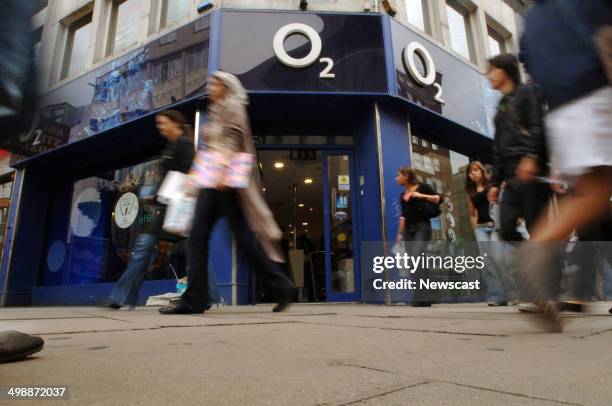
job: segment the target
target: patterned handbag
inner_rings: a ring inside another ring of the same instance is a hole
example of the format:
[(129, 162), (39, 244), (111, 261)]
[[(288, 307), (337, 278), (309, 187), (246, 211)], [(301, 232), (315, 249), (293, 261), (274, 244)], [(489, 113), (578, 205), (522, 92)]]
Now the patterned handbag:
[(249, 153), (237, 153), (233, 155), (229, 161), (220, 152), (205, 149), (198, 152), (194, 160), (191, 171), (192, 179), (194, 186), (201, 189), (210, 188), (215, 188), (220, 184), (230, 188), (243, 189), (248, 187), (254, 162), (254, 155)]

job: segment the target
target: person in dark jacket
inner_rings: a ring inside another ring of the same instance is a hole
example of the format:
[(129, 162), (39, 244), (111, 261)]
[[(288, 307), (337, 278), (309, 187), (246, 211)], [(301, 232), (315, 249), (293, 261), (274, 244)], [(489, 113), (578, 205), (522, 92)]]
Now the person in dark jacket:
[[(156, 245), (159, 239), (165, 237), (162, 227), (165, 210), (165, 206), (155, 202), (155, 196), (151, 195), (143, 205), (150, 207), (155, 212), (152, 218), (152, 222), (145, 227), (137, 236), (132, 249), (133, 254), (123, 274), (115, 286), (108, 300), (108, 307), (118, 309), (123, 306), (128, 306), (131, 310), (137, 305), (138, 293), (143, 282), (148, 268), (156, 258)], [(166, 110), (156, 114), (156, 124), (160, 133), (167, 141), (160, 160), (160, 166), (162, 170), (162, 179), (168, 171), (175, 171), (189, 173), (195, 152), (192, 138), (186, 129), (187, 122), (183, 114), (174, 110)]]
[(531, 233), (531, 240), (547, 244), (532, 244), (522, 247), (519, 256), (523, 260), (520, 273), (532, 295), (539, 300), (539, 308), (547, 317), (547, 329), (559, 332), (562, 328), (556, 303), (547, 300), (551, 265), (554, 255), (550, 242), (566, 240), (573, 230), (581, 230), (603, 222), (609, 214), (612, 191), (612, 80), (607, 74), (610, 70), (611, 58), (609, 52), (610, 34), (612, 27), (612, 2), (608, 0), (538, 0), (525, 17), (525, 29), (521, 41), (521, 58), (534, 81), (538, 83), (549, 106), (546, 124), (553, 166), (557, 175), (570, 183), (572, 194), (559, 203), (557, 217), (551, 222), (545, 215), (541, 217)]
[[(413, 255), (419, 255), (426, 249), (427, 241), (431, 241), (432, 235), (431, 218), (439, 215), (440, 211), (434, 211), (434, 207), (441, 203), (442, 197), (433, 190), (431, 186), (419, 182), (416, 172), (413, 168), (406, 166), (399, 169), (396, 176), (396, 182), (405, 189), (400, 196), (400, 203), (402, 211), (396, 242), (411, 242), (407, 248)], [(435, 292), (417, 288), (414, 292), (411, 304), (412, 307), (430, 307), (435, 300)], [(416, 280), (427, 279), (422, 269), (415, 272)]]
[(498, 202), (500, 188), (504, 190), (500, 209), (501, 237), (507, 241), (520, 241), (524, 239), (517, 230), (519, 218), (524, 219), (528, 232), (532, 229), (539, 215), (547, 208), (551, 193), (548, 185), (537, 181), (536, 177), (547, 174), (547, 155), (544, 131), (542, 102), (535, 87), (521, 83), (518, 60), (513, 54), (501, 54), (489, 60), (488, 78), (493, 88), (503, 93), (495, 119), (495, 132), (492, 179), (487, 198), (491, 204)]

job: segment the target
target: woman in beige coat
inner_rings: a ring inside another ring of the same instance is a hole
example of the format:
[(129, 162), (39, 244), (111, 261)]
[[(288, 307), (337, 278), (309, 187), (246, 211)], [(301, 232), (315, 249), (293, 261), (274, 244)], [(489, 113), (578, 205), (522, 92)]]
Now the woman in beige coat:
[[(257, 166), (253, 165), (249, 186), (244, 189), (230, 189), (221, 184), (214, 188), (195, 190), (197, 200), (193, 226), (189, 242), (189, 264), (188, 287), (178, 304), (160, 308), (160, 314), (177, 314), (202, 313), (211, 306), (208, 291), (208, 260), (210, 235), (216, 221), (222, 217), (227, 217), (235, 237), (240, 252), (251, 262), (259, 277), (263, 280), (278, 303), (273, 311), (283, 311), (290, 301), (295, 289), (293, 283), (283, 272), (278, 263), (285, 261), (279, 244), (282, 235), (262, 194)], [(207, 122), (203, 130), (203, 141), (199, 147), (213, 150), (225, 156), (227, 162), (235, 154), (244, 152), (255, 154), (247, 111), (248, 96), (237, 78), (229, 73), (217, 71), (211, 75), (208, 86), (209, 101)], [(256, 237), (256, 241), (250, 240), (244, 228), (247, 224)]]

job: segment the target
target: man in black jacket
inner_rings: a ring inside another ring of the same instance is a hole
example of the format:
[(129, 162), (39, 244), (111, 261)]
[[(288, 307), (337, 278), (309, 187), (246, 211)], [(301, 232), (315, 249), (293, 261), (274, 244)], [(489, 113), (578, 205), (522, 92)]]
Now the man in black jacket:
[[(131, 309), (135, 307), (137, 303), (139, 290), (143, 282), (148, 268), (156, 257), (156, 246), (159, 238), (166, 238), (163, 231), (162, 226), (166, 207), (156, 202), (153, 194), (143, 205), (151, 207), (155, 211), (150, 224), (146, 225), (137, 236), (132, 249), (133, 253), (126, 269), (114, 288), (108, 300), (108, 307), (118, 309), (123, 306), (127, 306)], [(160, 166), (162, 170), (162, 179), (168, 171), (178, 171), (184, 173), (189, 173), (195, 152), (191, 135), (186, 132), (186, 120), (182, 113), (174, 110), (166, 110), (156, 115), (156, 124), (161, 135), (168, 140), (160, 160)]]
[(536, 177), (546, 175), (548, 161), (544, 131), (542, 104), (536, 88), (530, 85), (521, 84), (518, 61), (516, 57), (510, 54), (501, 54), (491, 59), (488, 74), (492, 87), (503, 93), (495, 119), (494, 155), (492, 185), (488, 197), (491, 203), (497, 202), (500, 188), (504, 190), (500, 209), (501, 237), (507, 241), (520, 241), (524, 239), (517, 229), (519, 218), (524, 219), (528, 231), (530, 230), (541, 213), (547, 209), (551, 193), (547, 184), (537, 181)]

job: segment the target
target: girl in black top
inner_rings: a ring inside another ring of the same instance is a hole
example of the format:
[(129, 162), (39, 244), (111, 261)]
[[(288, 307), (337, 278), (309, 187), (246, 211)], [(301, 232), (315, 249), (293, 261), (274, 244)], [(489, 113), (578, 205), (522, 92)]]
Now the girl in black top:
[[(432, 231), (430, 219), (435, 216), (432, 210), (432, 206), (440, 204), (441, 196), (435, 193), (429, 185), (420, 183), (417, 178), (415, 170), (409, 167), (403, 167), (398, 170), (396, 177), (396, 182), (405, 188), (400, 197), (402, 212), (396, 242), (411, 241), (420, 242), (410, 244), (410, 251), (415, 255), (420, 255), (424, 250), (427, 241), (430, 241), (432, 237)], [(430, 295), (419, 289), (415, 289), (412, 301), (412, 307), (430, 307), (432, 303)], [(415, 276), (419, 279), (425, 278), (418, 271)]]
[(470, 216), (470, 221), (477, 242), (482, 255), (487, 252), (486, 261), (485, 277), (487, 288), (487, 302), (489, 306), (506, 306), (509, 301), (516, 302), (519, 295), (514, 280), (502, 265), (504, 247), (499, 238), (494, 222), (489, 213), (489, 203), (487, 197), (490, 187), (490, 177), (482, 163), (475, 161), (469, 164), (467, 171), (465, 190), (468, 196), (468, 205)]

